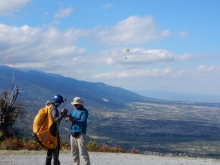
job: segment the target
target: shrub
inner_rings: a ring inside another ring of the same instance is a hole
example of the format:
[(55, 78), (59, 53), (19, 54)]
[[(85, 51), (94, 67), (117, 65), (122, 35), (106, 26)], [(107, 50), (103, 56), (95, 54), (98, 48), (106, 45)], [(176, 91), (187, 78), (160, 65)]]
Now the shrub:
[(61, 145), (61, 149), (64, 150), (70, 150), (70, 145), (67, 143), (60, 142), (62, 143), (59, 145)]
[(124, 153), (126, 151), (124, 149), (118, 146), (115, 146), (111, 147), (111, 152), (118, 153)]
[(130, 149), (128, 152), (131, 153), (136, 154), (140, 154), (140, 151), (135, 148)]
[(112, 147), (107, 145), (103, 145), (99, 147), (98, 151), (101, 152), (108, 152), (121, 153), (125, 152), (125, 150), (118, 146), (114, 146)]
[(34, 140), (30, 139), (26, 141), (24, 140), (22, 141), (23, 145), (23, 149), (32, 150), (40, 150), (44, 149), (39, 143)]
[(23, 149), (23, 145), (19, 139), (17, 138), (9, 138), (5, 140), (1, 143), (0, 149), (1, 147), (1, 149), (12, 150), (18, 150)]
[(97, 151), (99, 147), (99, 146), (96, 142), (92, 141), (89, 141), (88, 145), (87, 146), (87, 150), (90, 151)]
[(0, 132), (0, 142), (5, 140), (6, 138), (5, 134), (1, 131)]
[(111, 152), (110, 149), (111, 148), (107, 145), (103, 145), (99, 147), (98, 151), (101, 152)]
[[(19, 103), (16, 105), (13, 104), (17, 101), (16, 100), (18, 95), (19, 94), (17, 86), (14, 87), (14, 91), (11, 93), (10, 91), (4, 91), (1, 93), (0, 94), (0, 131), (2, 131), (3, 135), (4, 133), (6, 137), (12, 137), (12, 135), (10, 131), (9, 132), (9, 128), (13, 128), (12, 127), (17, 120), (19, 115), (21, 119), (24, 118), (25, 109), (24, 111), (23, 106), (21, 103)], [(10, 98), (8, 97), (10, 93), (12, 94), (12, 99), (8, 100)], [(14, 131), (12, 130), (11, 130), (12, 132)]]
[[(26, 139), (12, 138), (8, 138), (1, 142), (0, 147), (0, 149), (5, 150), (23, 150), (21, 149), (30, 150), (44, 150), (46, 149), (39, 144), (39, 143), (32, 139)], [(105, 152), (120, 153), (124, 153), (125, 151), (126, 150), (118, 146), (109, 146), (105, 144), (99, 146), (97, 142), (93, 141), (89, 141), (87, 148), (88, 151), (99, 152)], [(68, 143), (65, 143), (61, 142), (61, 149), (64, 150), (70, 150), (70, 147)], [(139, 154), (140, 154), (140, 151), (135, 148), (131, 148), (133, 149), (128, 150), (128, 153)]]

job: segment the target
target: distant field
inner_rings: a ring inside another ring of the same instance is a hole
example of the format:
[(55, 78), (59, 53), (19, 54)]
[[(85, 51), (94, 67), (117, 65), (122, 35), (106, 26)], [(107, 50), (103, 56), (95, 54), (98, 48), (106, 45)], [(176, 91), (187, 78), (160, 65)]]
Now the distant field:
[(151, 150), (149, 151), (168, 152), (173, 152), (211, 156), (220, 156), (220, 108), (213, 106), (196, 105), (190, 104), (164, 104), (142, 103), (133, 103), (128, 105), (127, 109), (119, 109), (114, 111), (91, 109), (90, 114), (90, 118), (88, 131), (88, 135), (94, 138), (101, 143), (105, 143), (110, 145), (114, 144), (123, 146), (127, 148), (135, 147), (140, 149), (142, 151)]

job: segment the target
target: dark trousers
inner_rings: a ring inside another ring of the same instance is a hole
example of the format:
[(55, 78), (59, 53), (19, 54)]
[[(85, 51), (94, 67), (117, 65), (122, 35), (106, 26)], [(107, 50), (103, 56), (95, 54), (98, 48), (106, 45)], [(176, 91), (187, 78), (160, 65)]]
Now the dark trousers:
[(56, 148), (52, 149), (47, 149), (46, 164), (44, 165), (51, 165), (51, 162), (53, 156), (53, 164), (56, 165), (60, 165), (59, 158), (60, 143), (60, 139), (58, 135), (57, 140), (57, 144)]

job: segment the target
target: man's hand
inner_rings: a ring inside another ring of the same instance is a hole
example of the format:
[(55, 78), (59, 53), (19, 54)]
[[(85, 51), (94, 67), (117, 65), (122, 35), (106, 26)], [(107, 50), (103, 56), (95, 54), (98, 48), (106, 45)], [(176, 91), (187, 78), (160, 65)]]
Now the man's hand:
[(63, 108), (60, 114), (64, 117), (67, 117), (68, 110), (64, 109)]
[(68, 122), (74, 121), (73, 120), (73, 119), (69, 117), (67, 117), (64, 119)]

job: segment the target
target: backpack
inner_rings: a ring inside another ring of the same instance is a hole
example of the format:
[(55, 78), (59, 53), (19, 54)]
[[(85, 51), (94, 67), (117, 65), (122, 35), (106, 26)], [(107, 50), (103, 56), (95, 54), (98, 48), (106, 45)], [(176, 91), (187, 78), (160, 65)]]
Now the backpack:
[(56, 138), (57, 132), (57, 126), (52, 117), (50, 110), (54, 105), (46, 105), (46, 106), (40, 109), (34, 119), (33, 124), (33, 135), (36, 141), (42, 146), (48, 149), (53, 149), (56, 147), (57, 143), (57, 136)]

